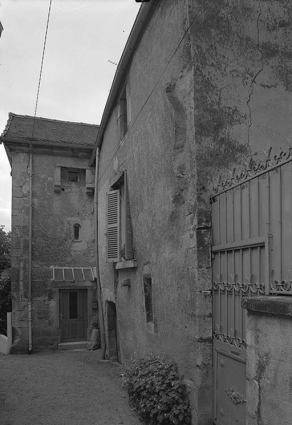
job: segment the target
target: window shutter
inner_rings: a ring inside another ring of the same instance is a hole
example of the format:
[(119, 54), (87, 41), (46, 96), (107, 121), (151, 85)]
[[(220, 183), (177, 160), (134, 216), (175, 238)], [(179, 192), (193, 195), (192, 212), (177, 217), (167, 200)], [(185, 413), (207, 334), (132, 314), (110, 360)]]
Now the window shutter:
[(125, 204), (124, 202), (125, 208), (125, 258), (126, 260), (130, 260), (134, 258), (133, 240), (133, 236), (131, 219), (130, 210), (129, 197), (127, 179), (127, 174), (125, 171), (124, 176), (124, 184)]
[(120, 245), (119, 239), (120, 217), (120, 195), (119, 190), (113, 190), (107, 194), (107, 262), (118, 262), (120, 257), (119, 253)]

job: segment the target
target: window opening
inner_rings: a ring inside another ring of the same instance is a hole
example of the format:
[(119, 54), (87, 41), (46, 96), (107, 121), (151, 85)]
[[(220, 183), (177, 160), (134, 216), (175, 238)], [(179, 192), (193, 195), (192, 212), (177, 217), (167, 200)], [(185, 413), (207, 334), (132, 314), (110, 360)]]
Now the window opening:
[(73, 228), (74, 230), (74, 240), (80, 240), (80, 230), (81, 226), (78, 224), (74, 224)]
[(70, 182), (79, 182), (79, 172), (77, 171), (68, 170), (67, 175), (67, 180)]
[(133, 235), (131, 221), (129, 198), (127, 183), (127, 175), (125, 171), (116, 183), (112, 187), (115, 189), (107, 193), (107, 261), (112, 262), (118, 262), (122, 259), (126, 260), (131, 260), (134, 258)]
[(146, 323), (153, 322), (153, 313), (152, 294), (152, 281), (151, 277), (144, 277), (144, 290), (145, 304), (146, 318)]
[(78, 310), (77, 306), (78, 304), (77, 299), (78, 293), (76, 292), (69, 292), (69, 319), (77, 319), (78, 317)]

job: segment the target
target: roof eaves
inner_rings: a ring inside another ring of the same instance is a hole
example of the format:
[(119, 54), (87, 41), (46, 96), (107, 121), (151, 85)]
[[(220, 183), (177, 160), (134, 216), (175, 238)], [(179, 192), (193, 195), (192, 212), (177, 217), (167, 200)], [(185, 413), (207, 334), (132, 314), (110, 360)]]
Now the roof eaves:
[(91, 144), (71, 143), (59, 141), (51, 141), (46, 139), (24, 138), (8, 138), (0, 137), (0, 141), (4, 143), (5, 146), (5, 144), (26, 145), (32, 144), (32, 146), (49, 147), (53, 147), (76, 148), (92, 150), (94, 149), (94, 145), (93, 143)]
[(4, 129), (1, 135), (0, 136), (0, 142), (2, 138), (3, 137), (7, 134), (7, 133), (10, 127), (12, 120), (15, 116), (15, 114), (10, 112), (9, 111), (9, 115), (8, 120)]
[(120, 90), (122, 82), (128, 69), (137, 44), (144, 30), (151, 12), (158, 3), (156, 0), (150, 0), (150, 3), (142, 3), (128, 39), (124, 49), (116, 71), (110, 91), (102, 117), (93, 153), (89, 163), (92, 165), (95, 159), (96, 149), (101, 146), (105, 129), (118, 94)]

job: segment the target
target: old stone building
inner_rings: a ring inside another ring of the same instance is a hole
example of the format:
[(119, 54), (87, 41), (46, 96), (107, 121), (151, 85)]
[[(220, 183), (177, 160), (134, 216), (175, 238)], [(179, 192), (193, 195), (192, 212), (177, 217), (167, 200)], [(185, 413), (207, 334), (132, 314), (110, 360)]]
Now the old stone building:
[[(292, 107), (291, 78), (291, 7), (288, 1), (231, 1), (171, 0), (143, 3), (119, 64), (101, 122), (96, 146), (99, 152), (98, 175), (99, 268), (103, 302), (108, 356), (117, 355), (123, 362), (149, 353), (167, 354), (177, 361), (190, 389), (194, 424), (246, 424), (245, 374), (246, 352), (246, 317), (239, 303), (244, 296), (260, 294), (264, 285), (263, 260), (268, 251), (264, 236), (266, 217), (264, 211), (273, 208), (266, 200), (276, 197), (261, 188), (270, 173), (252, 181), (249, 195), (246, 183), (234, 190), (233, 204), (214, 197), (214, 211), (220, 210), (221, 230), (212, 249), (212, 216), (210, 204), (212, 189), (219, 177), (230, 176), (234, 167), (244, 165), (253, 154), (253, 169), (261, 170), (256, 161), (267, 154), (270, 146), (286, 148), (291, 145), (292, 124), (290, 118)], [(230, 215), (233, 207), (240, 220)], [(229, 183), (230, 187), (236, 180), (236, 172)], [(216, 314), (213, 319), (212, 292)], [(252, 169), (242, 174), (251, 177)], [(272, 165), (271, 157), (263, 167)], [(213, 211), (213, 224), (217, 213)]]
[[(290, 152), (292, 129), (291, 52), (292, 38), (291, 8), (289, 0), (265, 1), (158, 0), (143, 3), (119, 63), (99, 128), (94, 126), (15, 116), (11, 115), (2, 138), (12, 165), (13, 181), (13, 276), (15, 348), (27, 345), (29, 330), (28, 305), (32, 299), (32, 325), (36, 345), (56, 345), (64, 340), (62, 330), (64, 314), (72, 315), (72, 320), (86, 309), (86, 337), (97, 319), (92, 267), (96, 266), (97, 290), (100, 286), (105, 337), (106, 357), (126, 362), (149, 354), (168, 355), (178, 363), (190, 393), (193, 424), (241, 425), (263, 423), (264, 415), (281, 415), (281, 423), (289, 423), (290, 393), (287, 379), (276, 394), (287, 403), (268, 403), (269, 382), (280, 382), (265, 342), (268, 331), (261, 314), (278, 314), (276, 322), (269, 317), (269, 327), (281, 336), (280, 309), (249, 299), (264, 295), (275, 304), (270, 295), (291, 295), (290, 267), (292, 234)], [(32, 262), (32, 298), (27, 291), (29, 255)], [(285, 336), (290, 332), (290, 320), (285, 317)], [(283, 149), (277, 156), (272, 155), (270, 148)], [(249, 311), (248, 316), (241, 306), (243, 297)], [(30, 247), (29, 217), (32, 212), (31, 243)], [(74, 331), (65, 322), (66, 336)], [(285, 337), (278, 337), (277, 344), (285, 344)]]
[(10, 114), (6, 128), (1, 137), (1, 141), (4, 145), (11, 165), (12, 175), (12, 286), (14, 338), (12, 352), (25, 352), (43, 347), (56, 347), (61, 343), (82, 341), (85, 345), (90, 336), (92, 325), (97, 322), (96, 297), (93, 270), (95, 263), (94, 236), (94, 173), (87, 165), (97, 136), (98, 126), (80, 123), (67, 122)]

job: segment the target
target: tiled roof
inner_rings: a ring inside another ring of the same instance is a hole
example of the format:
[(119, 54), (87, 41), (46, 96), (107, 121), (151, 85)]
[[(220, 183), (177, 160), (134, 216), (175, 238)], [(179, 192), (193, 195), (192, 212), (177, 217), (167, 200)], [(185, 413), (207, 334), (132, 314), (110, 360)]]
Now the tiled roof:
[(54, 143), (82, 146), (94, 147), (99, 127), (98, 125), (55, 120), (46, 118), (26, 116), (9, 113), (9, 118), (6, 127), (1, 136), (1, 141), (28, 141), (32, 136), (32, 130), (33, 132), (33, 140), (36, 140), (45, 144)]

